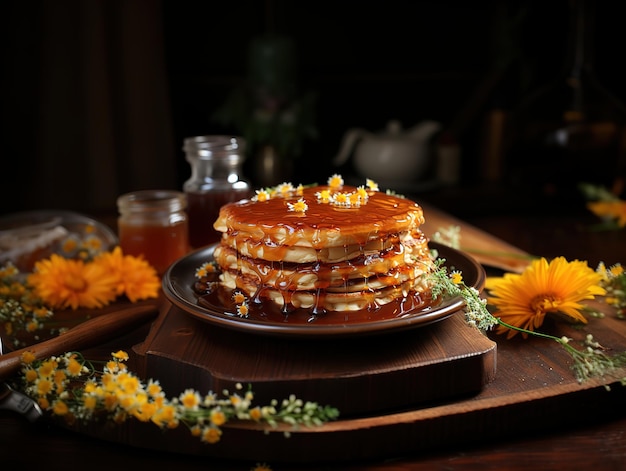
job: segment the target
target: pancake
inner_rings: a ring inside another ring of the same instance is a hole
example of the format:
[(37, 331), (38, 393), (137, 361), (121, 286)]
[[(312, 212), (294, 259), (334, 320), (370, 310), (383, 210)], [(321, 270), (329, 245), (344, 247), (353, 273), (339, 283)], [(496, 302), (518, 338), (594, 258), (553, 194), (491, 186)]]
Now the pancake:
[(427, 240), (419, 228), (424, 222), (422, 207), (410, 200), (393, 194), (378, 191), (374, 185), (358, 187), (344, 185), (339, 176), (333, 176), (325, 186), (296, 187), (286, 183), (274, 188), (258, 191), (254, 198), (228, 204), (222, 207), (213, 227), (223, 234), (214, 252), (214, 258), (221, 271), (220, 284), (230, 290), (240, 290), (258, 302), (269, 301), (284, 309), (303, 308), (325, 311), (350, 311), (375, 308), (395, 300), (426, 293), (428, 289), (427, 276), (434, 267)]

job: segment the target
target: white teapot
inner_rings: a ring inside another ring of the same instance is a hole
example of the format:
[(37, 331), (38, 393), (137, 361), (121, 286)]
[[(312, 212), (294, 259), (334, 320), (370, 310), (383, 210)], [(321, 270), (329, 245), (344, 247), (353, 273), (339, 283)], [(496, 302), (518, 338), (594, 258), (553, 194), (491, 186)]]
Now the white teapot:
[(434, 121), (424, 121), (405, 131), (398, 120), (390, 120), (384, 133), (375, 134), (358, 128), (354, 128), (347, 131), (343, 138), (340, 150), (333, 162), (336, 166), (344, 165), (353, 153), (353, 165), (361, 177), (373, 179), (379, 183), (392, 182), (402, 183), (416, 181), (423, 178), (431, 160), (431, 155), (429, 141), (441, 128), (441, 124)]

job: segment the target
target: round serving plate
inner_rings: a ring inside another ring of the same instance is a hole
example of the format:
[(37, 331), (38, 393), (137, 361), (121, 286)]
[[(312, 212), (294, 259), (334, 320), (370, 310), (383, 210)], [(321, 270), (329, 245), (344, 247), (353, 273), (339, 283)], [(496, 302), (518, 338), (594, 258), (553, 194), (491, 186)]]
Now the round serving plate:
[[(199, 303), (200, 295), (194, 290), (195, 272), (203, 263), (214, 260), (212, 255), (215, 244), (191, 253), (172, 264), (163, 277), (163, 290), (167, 299), (190, 316), (205, 322), (218, 326), (244, 332), (277, 336), (300, 337), (350, 336), (380, 334), (425, 326), (444, 319), (461, 310), (464, 306), (464, 300), (460, 297), (447, 298), (437, 304), (405, 312), (400, 316), (391, 318), (329, 324), (315, 323), (289, 322), (288, 315), (282, 322), (261, 318), (245, 318), (233, 315), (226, 306), (209, 306)], [(470, 256), (462, 252), (444, 245), (432, 242), (428, 245), (437, 251), (440, 258), (445, 260), (445, 265), (449, 271), (458, 270), (462, 272), (464, 283), (479, 290), (483, 288), (485, 277), (484, 269)]]

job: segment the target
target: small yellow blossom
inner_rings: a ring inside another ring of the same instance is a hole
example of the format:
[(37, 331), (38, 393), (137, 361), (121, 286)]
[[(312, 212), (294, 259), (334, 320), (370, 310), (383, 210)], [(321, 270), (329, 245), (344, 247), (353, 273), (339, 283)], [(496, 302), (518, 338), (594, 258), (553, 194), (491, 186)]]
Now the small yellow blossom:
[(296, 203), (292, 203), (288, 202), (287, 204), (290, 212), (291, 211), (301, 213), (307, 212), (308, 206), (304, 199), (300, 198), (301, 199), (298, 199)]
[(25, 378), (27, 382), (31, 383), (35, 381), (38, 377), (37, 371), (31, 368), (27, 368), (25, 371)]
[(210, 262), (206, 262), (196, 269), (195, 276), (196, 278), (201, 279), (209, 275), (217, 272), (217, 269), (214, 261)]
[(603, 218), (611, 219), (616, 221), (619, 227), (626, 227), (626, 201), (615, 199), (617, 200), (588, 202), (587, 206), (596, 216)]
[(119, 360), (123, 361), (127, 361), (129, 357), (127, 352), (122, 350), (119, 350), (119, 351), (112, 353), (112, 357)]
[(187, 389), (180, 395), (180, 399), (181, 403), (185, 408), (193, 410), (197, 409), (201, 402), (201, 398), (197, 392), (191, 389)]
[(242, 304), (242, 303), (246, 302), (246, 298), (245, 294), (240, 291), (235, 291), (232, 296), (233, 301), (237, 304)]
[(336, 205), (343, 206), (347, 205), (349, 202), (349, 195), (346, 193), (337, 193), (332, 195), (331, 202), (332, 203)]
[(34, 362), (36, 358), (35, 354), (32, 351), (28, 350), (30, 351), (25, 351), (21, 356), (21, 360), (24, 364), (29, 365)]
[(379, 191), (379, 187), (377, 183), (374, 181), (370, 179), (366, 179), (366, 185), (370, 191)]
[(255, 191), (255, 196), (253, 197), (253, 201), (263, 202), (268, 200), (271, 199), (271, 195), (269, 191), (266, 189), (260, 189)]
[(357, 189), (357, 193), (362, 202), (366, 202), (368, 200), (369, 196), (369, 195), (365, 187), (363, 186), (359, 186)]
[(69, 359), (68, 363), (67, 368), (68, 373), (72, 376), (77, 376), (81, 373), (83, 365), (78, 361), (76, 360), (75, 356), (73, 356)]
[(36, 390), (38, 395), (41, 396), (47, 396), (53, 389), (53, 382), (48, 379), (40, 377), (39, 377), (37, 381), (36, 382)]
[(259, 421), (262, 417), (261, 409), (258, 407), (254, 407), (254, 408), (250, 410), (250, 418), (255, 421)]
[(320, 191), (316, 192), (315, 196), (316, 196), (318, 202), (323, 203), (329, 203), (331, 198), (331, 194), (330, 190), (325, 189)]
[(67, 404), (63, 401), (61, 400), (57, 400), (53, 405), (53, 410), (54, 414), (61, 416), (66, 415), (69, 411)]
[(237, 312), (239, 316), (243, 317), (247, 317), (249, 313), (249, 307), (247, 303), (242, 303), (237, 306)]
[(453, 283), (458, 285), (458, 284), (462, 283), (463, 280), (462, 273), (458, 271), (455, 271), (451, 273), (451, 278)]
[(218, 427), (222, 425), (226, 422), (226, 416), (222, 410), (221, 410), (216, 409), (212, 410), (210, 415), (210, 419), (213, 424)]
[(222, 432), (219, 428), (213, 427), (206, 427), (203, 431), (201, 437), (202, 441), (212, 444), (216, 443), (220, 440)]
[(283, 182), (275, 187), (275, 191), (279, 196), (286, 197), (290, 195), (294, 190), (293, 183)]

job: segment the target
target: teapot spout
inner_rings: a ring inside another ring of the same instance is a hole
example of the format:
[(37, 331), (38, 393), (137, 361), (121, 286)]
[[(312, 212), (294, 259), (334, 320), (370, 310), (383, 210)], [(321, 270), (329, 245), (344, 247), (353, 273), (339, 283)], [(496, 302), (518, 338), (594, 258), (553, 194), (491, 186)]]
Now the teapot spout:
[(430, 139), (435, 134), (442, 129), (441, 123), (431, 120), (427, 120), (419, 123), (412, 128), (407, 132), (407, 136), (414, 140), (424, 142)]
[(346, 163), (348, 159), (353, 151), (358, 140), (369, 133), (363, 129), (357, 128), (354, 128), (347, 130), (344, 136), (338, 153), (333, 160), (333, 164), (336, 166), (340, 166)]

